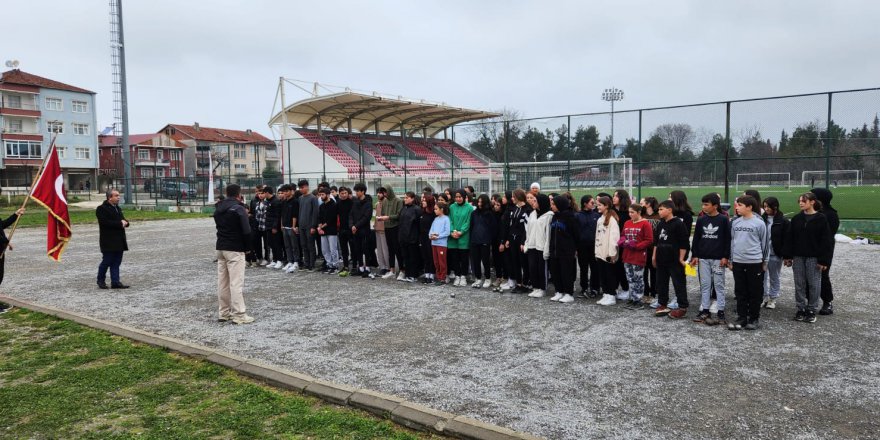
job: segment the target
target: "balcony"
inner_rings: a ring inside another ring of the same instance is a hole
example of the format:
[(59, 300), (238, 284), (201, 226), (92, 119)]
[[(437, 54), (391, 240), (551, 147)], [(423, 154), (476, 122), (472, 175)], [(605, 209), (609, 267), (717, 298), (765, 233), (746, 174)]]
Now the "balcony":
[(138, 158), (135, 162), (135, 166), (152, 167), (152, 166), (161, 167), (170, 167), (170, 160), (168, 159), (151, 160)]
[(11, 115), (27, 117), (40, 117), (40, 111), (39, 104), (35, 101), (28, 102), (21, 100), (10, 100), (8, 96), (3, 96), (0, 100), (0, 114), (5, 115)]

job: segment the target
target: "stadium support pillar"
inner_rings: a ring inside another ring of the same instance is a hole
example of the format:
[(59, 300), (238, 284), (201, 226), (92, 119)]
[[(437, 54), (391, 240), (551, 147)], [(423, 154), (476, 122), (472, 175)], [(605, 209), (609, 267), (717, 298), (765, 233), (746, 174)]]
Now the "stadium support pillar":
[(828, 97), (827, 123), (825, 149), (825, 188), (829, 190), (830, 174), (830, 153), (833, 140), (831, 131), (832, 125), (832, 99), (833, 93), (829, 92)]
[(642, 162), (642, 110), (639, 110), (638, 129), (638, 156), (637, 160), (638, 162), (637, 169), (638, 167), (638, 179), (637, 186), (638, 190), (637, 195), (637, 199), (641, 201), (642, 195), (642, 180), (641, 176)]
[(567, 179), (566, 177), (567, 185), (567, 191), (571, 193), (571, 181), (572, 177), (571, 164), (571, 157), (572, 153), (571, 148), (571, 117), (570, 114), (567, 118), (567, 140), (566, 145), (569, 150), (568, 156), (567, 167)]
[(324, 141), (323, 137), (322, 128), (321, 115), (318, 113), (316, 123), (317, 121), (317, 133), (319, 137), (322, 141), (321, 143), (322, 157), (322, 177), (321, 181), (326, 181), (326, 150)]
[[(290, 175), (289, 166), (286, 165), (284, 152), (285, 142), (288, 138), (288, 122), (286, 108), (286, 103), (284, 85), (284, 78), (283, 76), (279, 78), (279, 92), (281, 101), (282, 117), (282, 127), (281, 152), (280, 150), (281, 158), (281, 172), (282, 178), (286, 167), (288, 172), (288, 183), (290, 180)], [(290, 158), (289, 143), (287, 144), (288, 152), (287, 157)]]
[(729, 203), (729, 152), (731, 146), (730, 133), (730, 116), (731, 104), (728, 100), (726, 103), (726, 126), (724, 158), (724, 199), (726, 203)]
[(408, 160), (408, 150), (406, 147), (406, 130), (401, 126), (401, 140), (404, 147), (404, 169), (403, 167), (404, 175), (404, 188), (403, 192), (404, 194), (407, 190)]

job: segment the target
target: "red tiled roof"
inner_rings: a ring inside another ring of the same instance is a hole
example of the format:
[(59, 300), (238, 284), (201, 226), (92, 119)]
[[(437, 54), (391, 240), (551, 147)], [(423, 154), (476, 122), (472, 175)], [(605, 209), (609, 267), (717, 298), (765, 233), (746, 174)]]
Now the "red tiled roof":
[(245, 143), (268, 144), (275, 145), (273, 141), (258, 133), (253, 131), (249, 133), (245, 131), (215, 128), (201, 126), (197, 129), (192, 125), (170, 124), (159, 131), (162, 132), (169, 127), (173, 128), (179, 133), (194, 140), (201, 141), (225, 143)]
[[(158, 134), (135, 134), (129, 135), (129, 141), (130, 145), (152, 145), (151, 142)], [(108, 135), (99, 135), (99, 143), (101, 147), (111, 147), (116, 146), (122, 141), (118, 141), (116, 136)], [(181, 145), (177, 145), (179, 142), (174, 141), (176, 145), (162, 147), (169, 148), (173, 147), (182, 148)]]
[(94, 92), (35, 75), (21, 71), (22, 70), (15, 69), (1, 73), (3, 78), (0, 78), (0, 83), (4, 83), (26, 85), (59, 90), (63, 90), (83, 93), (96, 94)]

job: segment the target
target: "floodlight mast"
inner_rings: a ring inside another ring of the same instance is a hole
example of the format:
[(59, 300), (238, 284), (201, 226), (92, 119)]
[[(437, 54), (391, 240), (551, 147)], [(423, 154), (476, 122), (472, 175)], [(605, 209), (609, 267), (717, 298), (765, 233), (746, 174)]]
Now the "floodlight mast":
[(602, 99), (611, 103), (611, 156), (613, 159), (614, 153), (614, 102), (623, 100), (624, 96), (624, 91), (616, 88), (607, 88), (602, 94)]

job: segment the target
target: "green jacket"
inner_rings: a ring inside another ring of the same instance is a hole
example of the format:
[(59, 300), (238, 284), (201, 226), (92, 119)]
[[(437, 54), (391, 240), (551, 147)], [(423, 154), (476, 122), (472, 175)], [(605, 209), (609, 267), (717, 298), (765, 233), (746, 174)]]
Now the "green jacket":
[(386, 187), (387, 192), (385, 201), (382, 202), (382, 215), (390, 217), (385, 222), (385, 229), (399, 227), (399, 216), (403, 207), (403, 203), (402, 199), (396, 196), (390, 185)]
[(448, 249), (460, 249), (464, 250), (469, 249), (469, 235), (471, 216), (473, 212), (473, 206), (467, 203), (460, 205), (452, 203), (450, 207), (450, 232), (455, 231), (462, 232), (462, 236), (456, 239), (450, 235), (447, 242)]

